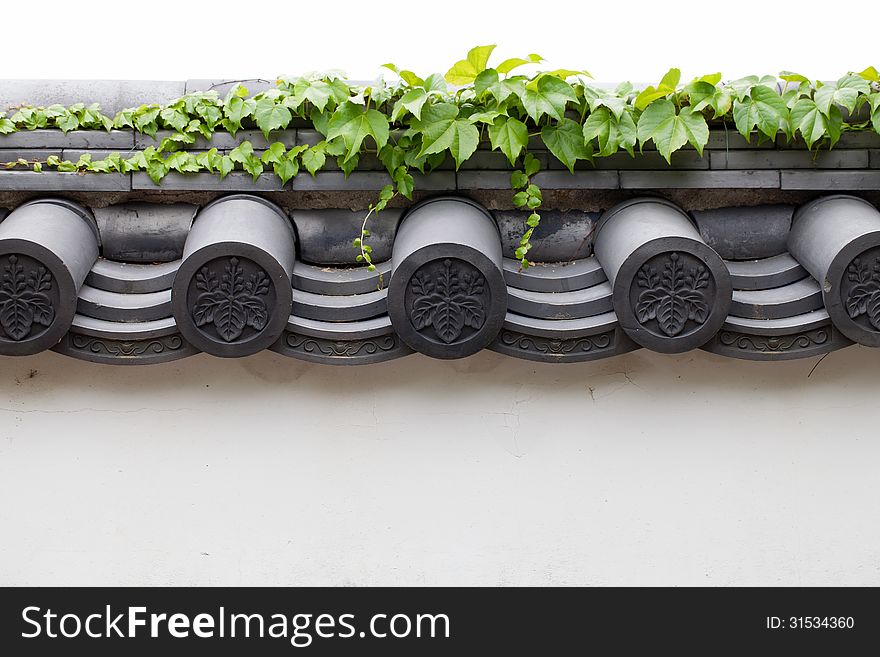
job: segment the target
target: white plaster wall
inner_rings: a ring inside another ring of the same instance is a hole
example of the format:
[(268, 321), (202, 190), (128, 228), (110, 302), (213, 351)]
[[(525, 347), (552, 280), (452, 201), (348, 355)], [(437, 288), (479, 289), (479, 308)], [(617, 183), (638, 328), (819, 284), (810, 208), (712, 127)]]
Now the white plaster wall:
[(0, 584), (267, 585), (560, 584), (621, 585), (880, 584), (880, 439), (876, 432), (880, 377), (880, 350), (852, 347), (830, 355), (808, 376), (818, 359), (775, 363), (740, 362), (699, 352), (673, 357), (642, 351), (605, 361), (568, 366), (533, 364), (486, 352), (458, 363), (434, 361), (421, 356), (360, 368), (319, 367), (267, 353), (240, 360), (222, 360), (202, 355), (172, 364), (134, 368), (93, 365), (50, 353), (24, 359), (0, 358)]

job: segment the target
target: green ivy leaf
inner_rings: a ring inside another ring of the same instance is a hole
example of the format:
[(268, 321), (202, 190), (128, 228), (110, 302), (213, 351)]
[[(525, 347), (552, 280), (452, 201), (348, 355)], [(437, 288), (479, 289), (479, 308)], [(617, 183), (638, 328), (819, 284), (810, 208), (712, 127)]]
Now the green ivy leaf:
[(872, 125), (877, 133), (880, 134), (880, 93), (874, 93), (869, 96), (869, 100), (872, 111), (871, 116)]
[(172, 107), (167, 107), (161, 111), (160, 116), (167, 126), (171, 127), (178, 131), (184, 131), (190, 120), (187, 114), (179, 110)]
[(254, 119), (258, 127), (263, 133), (267, 141), (269, 140), (269, 133), (273, 130), (286, 128), (289, 124), (292, 118), (290, 110), (283, 105), (276, 103), (272, 98), (261, 98), (257, 103), (254, 112)]
[(453, 103), (439, 103), (423, 109), (421, 120), (413, 122), (413, 127), (420, 131), (422, 135), (422, 146), (419, 156), (442, 152), (448, 148), (456, 162), (456, 168), (460, 167), (461, 163), (468, 159), (477, 148), (479, 141), (479, 131), (467, 120), (457, 118), (459, 110)]
[(657, 87), (651, 86), (646, 87), (636, 98), (634, 102), (635, 109), (644, 111), (649, 105), (657, 100), (664, 98), (676, 92), (677, 86), (680, 80), (681, 74), (680, 70), (676, 68), (671, 68), (663, 77)]
[(695, 111), (700, 111), (707, 107), (711, 107), (714, 111), (714, 115), (716, 118), (727, 114), (731, 110), (733, 99), (733, 91), (725, 87), (718, 88), (715, 85), (703, 80), (696, 80), (687, 86), (684, 91), (689, 100), (689, 105), (693, 107)]
[(67, 109), (63, 105), (57, 104), (53, 104), (45, 108), (45, 113), (48, 119), (54, 119), (67, 113)]
[(134, 128), (133, 120), (134, 118), (134, 109), (127, 109), (119, 111), (113, 121), (113, 126), (118, 129), (127, 127), (130, 128)]
[[(132, 171), (145, 171), (148, 167), (148, 162), (144, 152), (139, 152), (124, 161), (122, 171), (124, 174)], [(59, 171), (60, 169), (60, 163), (59, 165)]]
[(487, 128), (493, 149), (500, 149), (507, 157), (512, 166), (522, 150), (527, 147), (529, 138), (527, 125), (515, 118), (507, 117), (500, 117)]
[(526, 89), (523, 99), (523, 105), (530, 117), (537, 123), (545, 113), (558, 121), (562, 120), (568, 102), (577, 102), (577, 97), (569, 84), (558, 78), (550, 75), (542, 77), (538, 82), (536, 90)]
[(495, 120), (502, 116), (507, 117), (507, 112), (506, 108), (494, 108), (489, 110), (481, 112), (475, 112), (467, 117), (470, 123), (478, 123), (493, 124)]
[(423, 86), (430, 95), (438, 95), (442, 96), (448, 93), (448, 89), (447, 84), (443, 76), (438, 73), (431, 74), (425, 78)]
[(578, 160), (592, 160), (592, 149), (585, 144), (582, 128), (578, 123), (569, 119), (564, 119), (557, 124), (543, 127), (541, 135), (543, 141), (553, 155), (559, 160), (573, 173), (574, 167)]
[(224, 112), (226, 119), (223, 123), (224, 127), (234, 136), (238, 130), (242, 128), (242, 121), (246, 118), (252, 116), (256, 108), (256, 101), (250, 98), (244, 99), (238, 96), (232, 96), (224, 108)]
[(333, 89), (328, 83), (321, 80), (317, 80), (311, 82), (306, 88), (304, 92), (305, 98), (315, 106), (319, 111), (323, 112), (333, 94)]
[(9, 119), (4, 117), (0, 119), (0, 134), (10, 134), (15, 132), (15, 124)]
[(314, 177), (317, 171), (324, 167), (326, 159), (324, 148), (325, 142), (319, 142), (319, 143), (303, 152), (301, 156), (302, 162), (310, 174)]
[(478, 99), (482, 99), (485, 94), (491, 86), (499, 82), (499, 76), (497, 70), (489, 68), (477, 75), (474, 81), (474, 91)]
[(154, 138), (158, 130), (157, 120), (161, 109), (157, 106), (141, 106), (135, 113), (133, 117), (135, 130)]
[(159, 159), (157, 160), (151, 160), (148, 162), (146, 170), (152, 181), (158, 185), (163, 177), (168, 174), (168, 171), (163, 160)]
[(299, 173), (299, 160), (294, 154), (294, 157), (286, 157), (277, 162), (274, 163), (273, 168), (274, 172), (281, 180), (283, 185), (285, 185)]
[(543, 61), (543, 59), (540, 55), (534, 54), (529, 54), (528, 59), (518, 58), (510, 58), (505, 60), (496, 67), (497, 72), (505, 75), (518, 68), (524, 65), (539, 63)]
[(853, 111), (860, 94), (866, 94), (870, 92), (870, 82), (858, 75), (848, 75), (835, 82), (825, 84), (817, 89), (814, 95), (814, 99), (819, 111), (827, 117), (830, 115), (832, 105), (841, 105), (851, 112)]
[(382, 67), (392, 71), (398, 75), (408, 86), (412, 87), (423, 86), (424, 84), (424, 80), (416, 75), (412, 71), (406, 70), (402, 70), (396, 65), (392, 63), (382, 64)]
[(346, 178), (358, 167), (359, 156), (356, 152), (350, 159), (345, 159), (341, 156), (337, 157), (337, 164), (344, 173)]
[(799, 83), (809, 82), (809, 79), (802, 75), (794, 72), (787, 71), (783, 71), (779, 73), (779, 78), (786, 82), (790, 83), (794, 83), (801, 84)]
[(761, 133), (768, 137), (774, 138), (781, 129), (789, 135), (789, 113), (785, 101), (775, 90), (763, 85), (758, 85), (751, 88), (748, 95), (733, 102), (733, 115), (735, 124), (739, 132), (748, 140), (755, 125)]
[(283, 160), (286, 149), (283, 143), (277, 142), (271, 144), (267, 150), (265, 150), (261, 157), (262, 164), (278, 164)]
[(405, 197), (411, 201), (413, 197), (414, 185), (413, 177), (407, 171), (405, 166), (400, 166), (394, 171), (393, 178), (399, 192)]
[(514, 171), (511, 175), (511, 188), (515, 190), (520, 189), (525, 187), (529, 184), (529, 180), (527, 175), (521, 171)]
[(606, 107), (599, 107), (589, 115), (582, 129), (583, 140), (588, 143), (594, 139), (598, 141), (601, 156), (607, 156), (617, 152), (622, 146), (631, 156), (637, 139), (637, 132), (635, 123), (630, 112), (624, 112), (618, 120)]
[(389, 136), (389, 122), (385, 115), (374, 109), (369, 109), (365, 111), (363, 107), (351, 102), (346, 102), (335, 111), (328, 124), (327, 139), (332, 140), (339, 136), (343, 139), (347, 152), (344, 162), (349, 162), (359, 151), (362, 143), (367, 136), (372, 136), (380, 150), (387, 143)]
[(615, 94), (611, 94), (602, 89), (595, 88), (585, 85), (584, 88), (584, 95), (592, 112), (596, 111), (599, 107), (604, 107), (611, 111), (618, 119), (628, 107), (627, 97)]
[(235, 164), (231, 157), (228, 155), (223, 155), (218, 165), (218, 170), (220, 174), (220, 179), (223, 180), (229, 173), (233, 171)]
[(819, 108), (814, 100), (807, 98), (801, 98), (793, 107), (791, 111), (791, 124), (803, 137), (809, 148), (823, 137), (828, 136), (832, 147), (838, 140), (841, 132), (842, 116), (837, 106), (830, 106), (829, 115), (825, 115)]
[(255, 159), (253, 147), (250, 141), (244, 140), (237, 147), (230, 151), (229, 156), (233, 162), (244, 164), (250, 159)]
[(535, 156), (528, 152), (524, 158), (523, 163), (525, 174), (529, 177), (535, 175), (540, 169), (540, 163)]
[(181, 173), (195, 173), (199, 171), (199, 167), (193, 155), (184, 151), (180, 151), (171, 154), (165, 161), (165, 168), (170, 171), (177, 171)]
[(216, 148), (213, 148), (208, 151), (201, 153), (196, 156), (196, 161), (199, 166), (212, 174), (218, 167), (221, 156)]
[(56, 125), (65, 133), (75, 130), (79, 127), (79, 120), (75, 114), (66, 111), (55, 119)]
[(488, 45), (486, 46), (477, 46), (469, 51), (466, 59), (458, 61), (449, 69), (445, 75), (445, 80), (449, 83), (458, 86), (466, 85), (471, 83), (475, 80), (476, 76), (486, 69), (489, 58), (496, 45)]
[(859, 76), (868, 81), (873, 82), (880, 82), (880, 74), (874, 66), (869, 66), (858, 74)]
[(526, 90), (526, 86), (523, 79), (521, 77), (509, 79), (501, 80), (490, 85), (487, 90), (498, 103), (504, 103), (509, 97), (514, 96), (521, 99), (525, 96)]
[(391, 118), (392, 121), (396, 121), (402, 116), (405, 111), (409, 111), (416, 119), (420, 118), (422, 107), (428, 99), (427, 91), (421, 88), (416, 88), (408, 91), (395, 103)]
[(669, 163), (671, 154), (689, 142), (695, 147), (700, 155), (709, 137), (709, 130), (705, 119), (699, 112), (695, 112), (689, 107), (682, 108), (680, 112), (676, 112), (675, 104), (666, 99), (653, 102), (640, 116), (637, 128), (638, 139), (643, 146), (650, 138), (654, 142), (658, 150)]

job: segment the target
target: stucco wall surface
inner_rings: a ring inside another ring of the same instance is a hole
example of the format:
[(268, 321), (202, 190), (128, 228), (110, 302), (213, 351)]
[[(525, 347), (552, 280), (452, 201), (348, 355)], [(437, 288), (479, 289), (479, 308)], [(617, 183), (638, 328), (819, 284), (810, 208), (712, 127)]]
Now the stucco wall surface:
[(47, 352), (30, 358), (0, 358), (0, 585), (507, 585), (784, 585), (880, 585), (880, 442), (874, 430), (880, 390), (880, 351), (852, 346), (819, 359), (766, 363), (731, 360), (699, 351), (673, 357), (642, 351), (592, 363), (544, 366), (485, 352), (461, 361), (443, 362), (416, 355), (396, 361), (353, 369), (308, 364), (266, 352), (242, 359), (223, 360), (203, 355), (172, 363), (134, 368), (90, 364)]

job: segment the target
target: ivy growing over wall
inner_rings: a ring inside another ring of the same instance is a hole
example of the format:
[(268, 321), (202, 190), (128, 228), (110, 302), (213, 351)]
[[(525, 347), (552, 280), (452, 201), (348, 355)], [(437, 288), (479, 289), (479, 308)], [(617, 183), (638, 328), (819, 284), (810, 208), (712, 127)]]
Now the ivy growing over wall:
[[(451, 156), (457, 168), (474, 154), (481, 142), (504, 154), (510, 164), (514, 205), (531, 210), (517, 256), (527, 267), (530, 236), (540, 221), (541, 192), (531, 179), (540, 167), (529, 146), (539, 142), (572, 172), (577, 163), (625, 151), (634, 157), (650, 142), (668, 162), (674, 152), (690, 144), (701, 154), (713, 125), (731, 127), (758, 143), (783, 135), (789, 141), (801, 136), (809, 149), (832, 148), (844, 130), (873, 130), (880, 133), (880, 73), (873, 67), (824, 83), (790, 72), (723, 82), (719, 72), (682, 83), (679, 69), (670, 69), (658, 84), (638, 89), (626, 82), (611, 90), (591, 83), (586, 70), (539, 70), (543, 59), (535, 54), (488, 65), (495, 46), (477, 46), (443, 75), (435, 73), (424, 78), (393, 64), (384, 65), (391, 75), (368, 85), (353, 84), (334, 71), (279, 78), (274, 88), (252, 95), (240, 84), (223, 97), (212, 91), (192, 93), (167, 104), (147, 104), (107, 117), (97, 105), (22, 107), (10, 115), (0, 113), (0, 135), (33, 129), (86, 130), (130, 129), (154, 137), (163, 129), (172, 132), (157, 145), (129, 154), (114, 153), (98, 161), (85, 154), (77, 163), (54, 157), (38, 162), (19, 160), (2, 166), (66, 172), (125, 173), (144, 170), (157, 183), (170, 172), (215, 174), (223, 178), (234, 170), (246, 171), (255, 178), (270, 170), (285, 183), (305, 171), (313, 176), (334, 159), (347, 176), (356, 169), (364, 152), (375, 153), (392, 178), (368, 213), (360, 236), (354, 241), (362, 260), (372, 269), (366, 222), (398, 194), (411, 200), (414, 189), (413, 171), (429, 173)], [(270, 146), (260, 152), (247, 140), (225, 155), (215, 148), (199, 153), (187, 151), (201, 136), (209, 141), (218, 130), (234, 134), (245, 128), (261, 130)], [(271, 135), (289, 127), (296, 119), (309, 121), (323, 137), (317, 144), (288, 147)]]

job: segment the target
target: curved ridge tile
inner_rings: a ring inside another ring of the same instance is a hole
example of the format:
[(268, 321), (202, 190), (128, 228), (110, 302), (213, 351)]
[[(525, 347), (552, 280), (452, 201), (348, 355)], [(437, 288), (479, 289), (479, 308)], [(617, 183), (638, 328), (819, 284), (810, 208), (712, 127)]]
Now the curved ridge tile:
[(105, 320), (76, 314), (71, 329), (74, 332), (89, 336), (126, 339), (134, 340), (165, 336), (177, 333), (176, 321), (171, 316), (156, 320), (137, 322), (122, 322)]
[(274, 344), (283, 333), (292, 307), (292, 272), (296, 256), (296, 245), (293, 227), (283, 209), (264, 198), (247, 194), (235, 194), (212, 201), (199, 212), (186, 238), (181, 264), (172, 286), (172, 310), (182, 336), (197, 348), (218, 357), (240, 357), (254, 354)]
[(809, 330), (831, 324), (827, 311), (824, 307), (810, 312), (776, 319), (758, 319), (729, 316), (722, 328), (729, 330), (768, 336), (786, 335), (793, 332)]
[(294, 290), (292, 314), (304, 318), (332, 322), (347, 322), (368, 319), (387, 312), (387, 288), (364, 294), (346, 295), (332, 295), (316, 294), (299, 290)]
[(820, 325), (772, 335), (760, 333), (753, 329), (742, 331), (724, 327), (709, 343), (701, 347), (707, 351), (729, 357), (750, 360), (773, 361), (806, 358), (824, 354), (851, 345), (852, 341), (845, 337), (830, 321)]
[(287, 330), (309, 336), (340, 340), (345, 340), (369, 338), (388, 334), (394, 332), (389, 316), (385, 314), (378, 317), (365, 320), (348, 322), (329, 322), (294, 316), (289, 317)]
[(610, 312), (587, 318), (568, 320), (545, 320), (520, 316), (515, 313), (508, 312), (502, 329), (495, 341), (489, 346), (491, 350), (518, 358), (542, 362), (583, 362), (621, 354), (640, 348), (620, 329), (615, 312)]
[[(315, 209), (311, 210), (295, 210), (290, 214), (296, 229), (300, 256), (304, 262), (320, 265), (335, 265), (346, 266), (353, 259), (352, 236), (359, 235), (363, 226), (364, 212), (345, 209)], [(387, 208), (370, 225), (370, 245), (373, 249), (372, 258), (377, 263), (390, 260), (394, 241), (403, 212), (397, 208)], [(345, 189), (344, 183), (339, 189)]]
[(566, 263), (537, 263), (523, 270), (519, 261), (507, 258), (503, 259), (503, 271), (505, 280), (510, 287), (537, 292), (563, 292), (583, 289), (605, 282), (607, 278), (597, 258), (593, 256)]
[(76, 314), (70, 330), (52, 350), (79, 359), (100, 363), (130, 365), (152, 364), (176, 360), (196, 354), (198, 350), (183, 339), (179, 333), (173, 317), (141, 322), (114, 322)]
[(778, 287), (792, 283), (803, 278), (808, 275), (805, 269), (794, 258), (791, 254), (786, 252), (782, 254), (762, 259), (743, 261), (725, 261), (735, 290), (762, 290)]
[(56, 352), (79, 359), (99, 363), (118, 365), (147, 365), (173, 361), (199, 353), (197, 349), (185, 341), (178, 333), (146, 339), (115, 339), (85, 335), (71, 331), (64, 336), (61, 341), (51, 349)]
[(837, 328), (849, 338), (867, 346), (880, 347), (880, 332), (877, 328), (877, 307), (873, 301), (880, 281), (880, 212), (873, 204), (862, 198), (844, 195), (830, 195), (817, 198), (798, 209), (794, 217), (788, 245), (791, 252), (811, 275), (822, 283), (824, 303)]
[(706, 244), (688, 214), (671, 202), (651, 197), (639, 197), (622, 202), (608, 210), (600, 217), (594, 242), (594, 250), (614, 290), (613, 303), (623, 329), (636, 343), (661, 353), (680, 353), (704, 345), (717, 333), (729, 313), (732, 289), (729, 272), (719, 255)]
[(164, 204), (144, 202), (130, 202), (95, 208), (94, 212), (101, 237), (103, 256), (119, 261), (146, 263), (172, 261), (181, 258), (186, 238), (198, 208), (195, 204), (179, 203)]
[(792, 216), (795, 208), (790, 205), (779, 204), (744, 207), (728, 207), (706, 210), (696, 210), (691, 213), (702, 237), (723, 259), (759, 259), (778, 255), (786, 252), (786, 240), (791, 227)]
[(376, 270), (371, 272), (365, 267), (323, 267), (295, 261), (292, 278), (294, 289), (324, 295), (344, 296), (370, 293), (378, 290), (381, 281), (387, 284), (391, 273), (391, 260), (376, 264)]
[(502, 327), (508, 301), (508, 290), (502, 271), (502, 250), (497, 226), (488, 211), (476, 202), (458, 197), (435, 197), (419, 203), (409, 211), (401, 222), (392, 251), (393, 273), (389, 284), (387, 311), (398, 335), (413, 349), (434, 358), (455, 359), (467, 357), (485, 348), (495, 339)]
[(271, 348), (275, 352), (298, 359), (316, 363), (340, 365), (354, 365), (374, 363), (399, 358), (410, 354), (414, 351), (403, 343), (393, 329), (389, 316), (385, 314), (368, 320), (348, 322), (327, 322), (290, 315), (287, 327), (281, 337)]
[(606, 313), (613, 309), (611, 283), (605, 282), (588, 288), (566, 292), (537, 292), (508, 287), (508, 308), (515, 313), (527, 316), (545, 319), (576, 319)]
[(533, 335), (551, 338), (569, 338), (595, 334), (615, 328), (618, 324), (617, 315), (611, 311), (604, 313), (584, 318), (570, 319), (541, 319), (525, 316), (512, 312), (508, 312), (505, 317), (504, 328)]
[[(573, 209), (565, 211), (546, 208), (541, 211), (542, 220), (531, 235), (532, 248), (528, 254), (535, 260), (547, 262), (568, 261), (588, 258), (592, 253), (593, 231), (599, 212)], [(531, 211), (517, 210), (493, 210), (492, 214), (500, 232), (503, 254), (508, 257), (514, 257)], [(479, 176), (471, 187), (479, 187), (479, 178), (486, 179), (486, 172), (462, 171), (459, 176)], [(606, 176), (608, 172), (592, 172)], [(553, 173), (546, 171), (541, 175)]]
[(817, 281), (809, 276), (798, 281), (781, 287), (763, 290), (734, 290), (730, 308), (731, 315), (756, 319), (778, 319), (809, 312), (823, 307), (822, 293)]
[(23, 356), (38, 353), (55, 345), (69, 330), (76, 311), (78, 293), (88, 273), (99, 254), (99, 242), (97, 230), (90, 212), (83, 206), (61, 199), (36, 199), (20, 205), (0, 223), (0, 284), (2, 288), (3, 307), (0, 325), (0, 355)]
[(80, 290), (77, 302), (77, 313), (98, 319), (120, 322), (140, 322), (161, 319), (171, 316), (171, 290), (139, 294), (131, 294), (112, 292), (95, 288), (84, 284)]
[(181, 261), (177, 260), (171, 262), (155, 264), (137, 264), (120, 262), (99, 258), (95, 263), (86, 278), (85, 283), (92, 287), (110, 292), (136, 294), (152, 293), (170, 289)]

